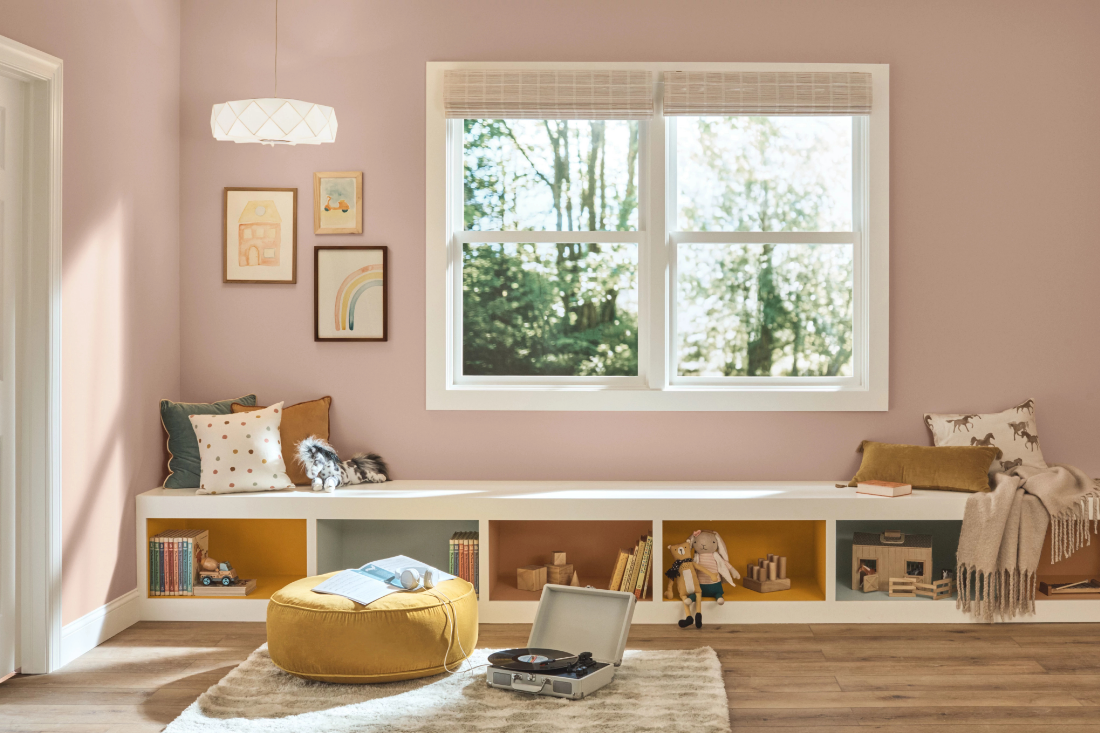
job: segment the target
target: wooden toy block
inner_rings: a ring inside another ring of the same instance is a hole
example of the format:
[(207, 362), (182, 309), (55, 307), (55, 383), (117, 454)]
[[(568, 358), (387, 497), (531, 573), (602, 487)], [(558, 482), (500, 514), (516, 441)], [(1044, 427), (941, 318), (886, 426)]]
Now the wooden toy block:
[(567, 585), (571, 582), (574, 572), (574, 568), (572, 564), (565, 564), (563, 565), (550, 565), (544, 566), (546, 572), (545, 579), (546, 583)]
[(579, 578), (579, 574), (574, 571), (570, 585), (576, 587), (580, 587), (581, 585)]
[(951, 597), (954, 590), (954, 579), (942, 579), (928, 583), (917, 582), (915, 585), (915, 594), (919, 596), (931, 598), (933, 600), (938, 600)]
[(517, 587), (519, 590), (532, 591), (541, 591), (543, 587), (547, 582), (547, 571), (545, 566), (530, 565), (517, 568)]
[(567, 564), (566, 556), (566, 552), (560, 551), (556, 551), (552, 553), (553, 557), (552, 564), (556, 566), (562, 566)]
[(873, 575), (865, 575), (862, 582), (862, 586), (861, 591), (866, 592), (879, 591), (879, 579), (877, 574)]
[[(745, 588), (761, 593), (767, 593), (791, 589), (791, 579), (757, 580), (752, 578), (746, 577), (742, 579), (742, 583)], [(761, 575), (766, 575), (762, 572)]]
[(905, 577), (901, 578), (889, 578), (889, 588), (888, 593), (889, 597), (915, 597), (916, 593), (916, 585), (919, 580), (918, 578)]

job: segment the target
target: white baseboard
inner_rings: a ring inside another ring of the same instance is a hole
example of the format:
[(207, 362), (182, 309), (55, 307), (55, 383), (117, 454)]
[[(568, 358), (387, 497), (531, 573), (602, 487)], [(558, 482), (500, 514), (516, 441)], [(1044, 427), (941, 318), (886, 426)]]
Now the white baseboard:
[(64, 666), (140, 620), (138, 598), (138, 590), (134, 589), (62, 627), (61, 652), (60, 667)]

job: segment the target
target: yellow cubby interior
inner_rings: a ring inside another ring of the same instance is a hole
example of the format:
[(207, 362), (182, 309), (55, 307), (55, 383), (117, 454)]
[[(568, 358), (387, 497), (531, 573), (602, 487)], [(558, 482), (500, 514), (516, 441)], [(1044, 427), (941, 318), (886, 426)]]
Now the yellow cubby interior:
[[(209, 531), (209, 555), (219, 561), (231, 563), (240, 578), (254, 578), (258, 581), (255, 590), (247, 596), (213, 596), (224, 599), (266, 599), (289, 582), (307, 577), (307, 532), (305, 519), (249, 519), (227, 518), (213, 519), (191, 518), (156, 518), (147, 520), (147, 540), (164, 531), (182, 529), (205, 529)], [(158, 598), (195, 598), (195, 596), (154, 596)]]
[[(673, 559), (667, 546), (681, 543), (696, 530), (712, 530), (721, 535), (726, 545), (731, 565), (744, 577), (749, 563), (755, 563), (770, 553), (787, 557), (788, 576), (792, 581), (790, 590), (762, 593), (746, 589), (738, 579), (733, 588), (723, 582), (725, 601), (824, 601), (826, 597), (826, 522), (822, 520), (764, 520), (686, 521), (663, 521), (662, 573), (671, 566)], [(679, 596), (674, 593), (674, 602), (680, 603)], [(667, 588), (668, 580), (661, 580)]]

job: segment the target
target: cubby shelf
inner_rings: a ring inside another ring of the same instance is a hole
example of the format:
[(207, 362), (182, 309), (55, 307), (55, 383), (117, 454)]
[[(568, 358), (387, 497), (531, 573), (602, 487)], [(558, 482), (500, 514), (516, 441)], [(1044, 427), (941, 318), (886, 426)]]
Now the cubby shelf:
[[(258, 577), (261, 586), (247, 598), (139, 597), (141, 617), (146, 620), (264, 620), (268, 596), (287, 581), (402, 553), (446, 568), (446, 541), (455, 531), (478, 530), (481, 538), (479, 619), (491, 623), (531, 622), (540, 595), (515, 589), (515, 567), (548, 562), (551, 551), (565, 550), (585, 586), (607, 587), (616, 549), (632, 547), (641, 534), (652, 533), (658, 562), (653, 563), (649, 598), (662, 601), (669, 558), (664, 548), (698, 529), (716, 529), (724, 536), (734, 565), (743, 576), (748, 562), (769, 553), (788, 556), (792, 590), (760, 595), (738, 585), (726, 591), (727, 604), (703, 603), (704, 623), (959, 623), (968, 621), (950, 601), (918, 600), (900, 603), (882, 593), (864, 594), (850, 589), (851, 532), (930, 527), (936, 537), (958, 531), (967, 495), (923, 490), (898, 500), (863, 496), (829, 482), (549, 482), (395, 481), (379, 486), (345, 489), (329, 494), (301, 490), (199, 497), (193, 491), (154, 489), (137, 497), (139, 588), (147, 588), (147, 537), (168, 528), (210, 528), (212, 554), (232, 561), (244, 577)], [(1065, 603), (1060, 599), (1038, 601), (1035, 621), (1100, 621), (1100, 603)], [(1041, 563), (1040, 578), (1100, 571), (1100, 541), (1055, 566)], [(683, 611), (679, 602), (639, 602), (634, 623), (675, 623)], [(935, 568), (955, 564), (942, 559), (936, 544)]]

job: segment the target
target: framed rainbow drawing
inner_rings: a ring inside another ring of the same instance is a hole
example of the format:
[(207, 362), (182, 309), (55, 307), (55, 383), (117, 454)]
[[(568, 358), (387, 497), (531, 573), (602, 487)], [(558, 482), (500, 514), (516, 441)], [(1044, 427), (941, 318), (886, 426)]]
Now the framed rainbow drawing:
[(315, 246), (315, 341), (387, 341), (388, 335), (387, 246)]

